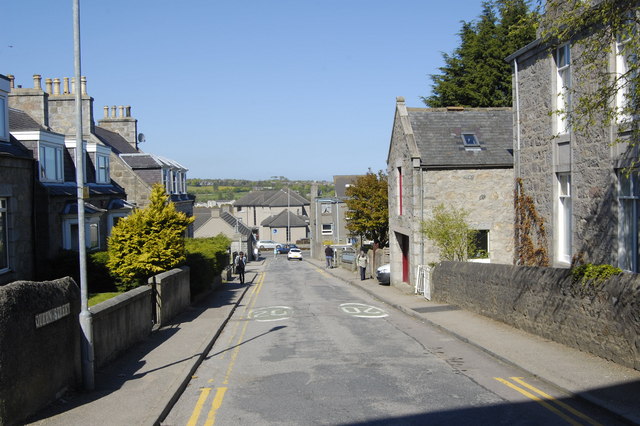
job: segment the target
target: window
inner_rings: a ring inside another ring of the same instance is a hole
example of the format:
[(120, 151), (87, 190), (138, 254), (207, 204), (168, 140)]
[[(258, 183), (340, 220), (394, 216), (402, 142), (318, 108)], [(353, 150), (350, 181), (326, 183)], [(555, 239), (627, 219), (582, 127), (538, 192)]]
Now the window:
[(39, 160), (40, 180), (44, 182), (63, 182), (63, 154), (62, 147), (50, 144), (46, 144), (41, 142), (39, 146)]
[[(66, 219), (63, 224), (64, 228), (63, 249), (78, 251), (78, 242), (79, 236), (78, 223), (77, 219)], [(95, 250), (100, 249), (99, 218), (86, 218), (85, 227), (85, 245), (88, 250)]]
[(474, 251), (473, 253), (469, 253), (469, 257), (474, 259), (489, 258), (489, 230), (475, 230), (472, 240)]
[(321, 210), (322, 214), (331, 214), (332, 212), (332, 205), (329, 203), (322, 203), (322, 207)]
[(638, 272), (640, 269), (639, 260), (638, 233), (640, 230), (639, 224), (640, 206), (640, 181), (637, 173), (629, 174), (623, 170), (618, 171), (618, 204), (619, 212), (618, 235), (618, 266), (622, 269), (633, 272)]
[(403, 181), (402, 168), (398, 166), (397, 171), (397, 192), (398, 214), (401, 215), (403, 214)]
[(97, 155), (96, 168), (96, 183), (100, 183), (105, 184), (110, 183), (110, 173), (109, 168), (110, 164), (109, 161), (109, 157), (104, 155)]
[(329, 224), (322, 224), (322, 235), (333, 235), (333, 224), (331, 223)]
[(461, 135), (465, 146), (479, 146), (479, 143), (475, 134), (469, 133), (464, 133)]
[(556, 113), (556, 130), (558, 134), (567, 134), (570, 130), (570, 124), (568, 118), (568, 114), (571, 109), (571, 96), (570, 92), (571, 84), (570, 61), (570, 48), (569, 43), (557, 48), (555, 57), (557, 70), (556, 83), (556, 101), (555, 105)]
[(570, 263), (572, 250), (572, 212), (571, 189), (571, 177), (569, 173), (557, 173), (558, 189), (558, 260), (566, 263)]
[(162, 168), (162, 183), (167, 193), (171, 193), (171, 189), (170, 182), (171, 184), (170, 175), (170, 170), (166, 168)]
[(7, 226), (8, 222), (7, 217), (7, 198), (0, 198), (0, 271), (8, 269), (8, 237)]
[(630, 82), (630, 62), (637, 61), (637, 54), (630, 52), (629, 43), (632, 35), (626, 34), (623, 36), (618, 36), (616, 42), (616, 56), (615, 60), (616, 68), (617, 89), (616, 96), (616, 106), (618, 115), (617, 119), (618, 123), (624, 123), (630, 121), (631, 117), (628, 109), (630, 106), (630, 98), (633, 92)]

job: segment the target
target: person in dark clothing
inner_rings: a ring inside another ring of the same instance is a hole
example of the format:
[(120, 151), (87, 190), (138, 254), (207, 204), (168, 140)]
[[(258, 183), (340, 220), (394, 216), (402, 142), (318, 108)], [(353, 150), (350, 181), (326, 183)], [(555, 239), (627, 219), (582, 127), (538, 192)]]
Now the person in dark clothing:
[(240, 252), (237, 258), (236, 259), (236, 273), (237, 273), (239, 277), (240, 283), (244, 283), (245, 279), (245, 275), (246, 257), (245, 257), (243, 252)]
[(325, 250), (326, 262), (327, 263), (326, 267), (328, 268), (332, 268), (332, 265), (334, 253), (333, 249), (329, 246), (327, 246)]

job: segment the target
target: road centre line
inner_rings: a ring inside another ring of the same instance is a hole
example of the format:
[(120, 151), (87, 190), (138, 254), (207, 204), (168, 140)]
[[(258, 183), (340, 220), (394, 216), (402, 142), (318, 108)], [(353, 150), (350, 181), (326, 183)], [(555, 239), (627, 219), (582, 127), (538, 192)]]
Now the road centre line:
[[(510, 378), (523, 386), (547, 398), (547, 401), (506, 380), (495, 376), (495, 380), (518, 392), (543, 406), (543, 407), (557, 415), (570, 424), (575, 425), (582, 425), (580, 423), (549, 403), (553, 403), (565, 409), (569, 406), (561, 402), (540, 390), (528, 384), (518, 377), (512, 377)], [(600, 425), (598, 423), (576, 410), (571, 408), (568, 411), (577, 416), (587, 421), (593, 425)]]

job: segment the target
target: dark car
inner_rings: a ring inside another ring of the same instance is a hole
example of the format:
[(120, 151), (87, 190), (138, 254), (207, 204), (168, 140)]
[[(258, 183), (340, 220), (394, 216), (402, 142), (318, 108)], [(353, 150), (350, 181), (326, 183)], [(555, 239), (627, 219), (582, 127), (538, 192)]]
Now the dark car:
[(298, 248), (296, 244), (285, 244), (278, 247), (277, 250), (279, 254), (287, 254), (291, 248)]
[(376, 270), (376, 276), (380, 284), (389, 285), (390, 283), (390, 264), (386, 264), (381, 266)]

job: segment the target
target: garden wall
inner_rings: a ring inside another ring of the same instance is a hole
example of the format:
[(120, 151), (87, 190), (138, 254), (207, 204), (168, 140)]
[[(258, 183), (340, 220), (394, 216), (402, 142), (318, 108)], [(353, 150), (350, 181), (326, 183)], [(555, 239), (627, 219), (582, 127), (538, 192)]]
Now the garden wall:
[(432, 296), (434, 300), (455, 305), (467, 310), (501, 321), (526, 331), (610, 360), (628, 367), (640, 369), (640, 275), (626, 274), (609, 279), (600, 285), (573, 283), (568, 269), (523, 267), (505, 265), (458, 262), (443, 262), (434, 268), (432, 275)]

